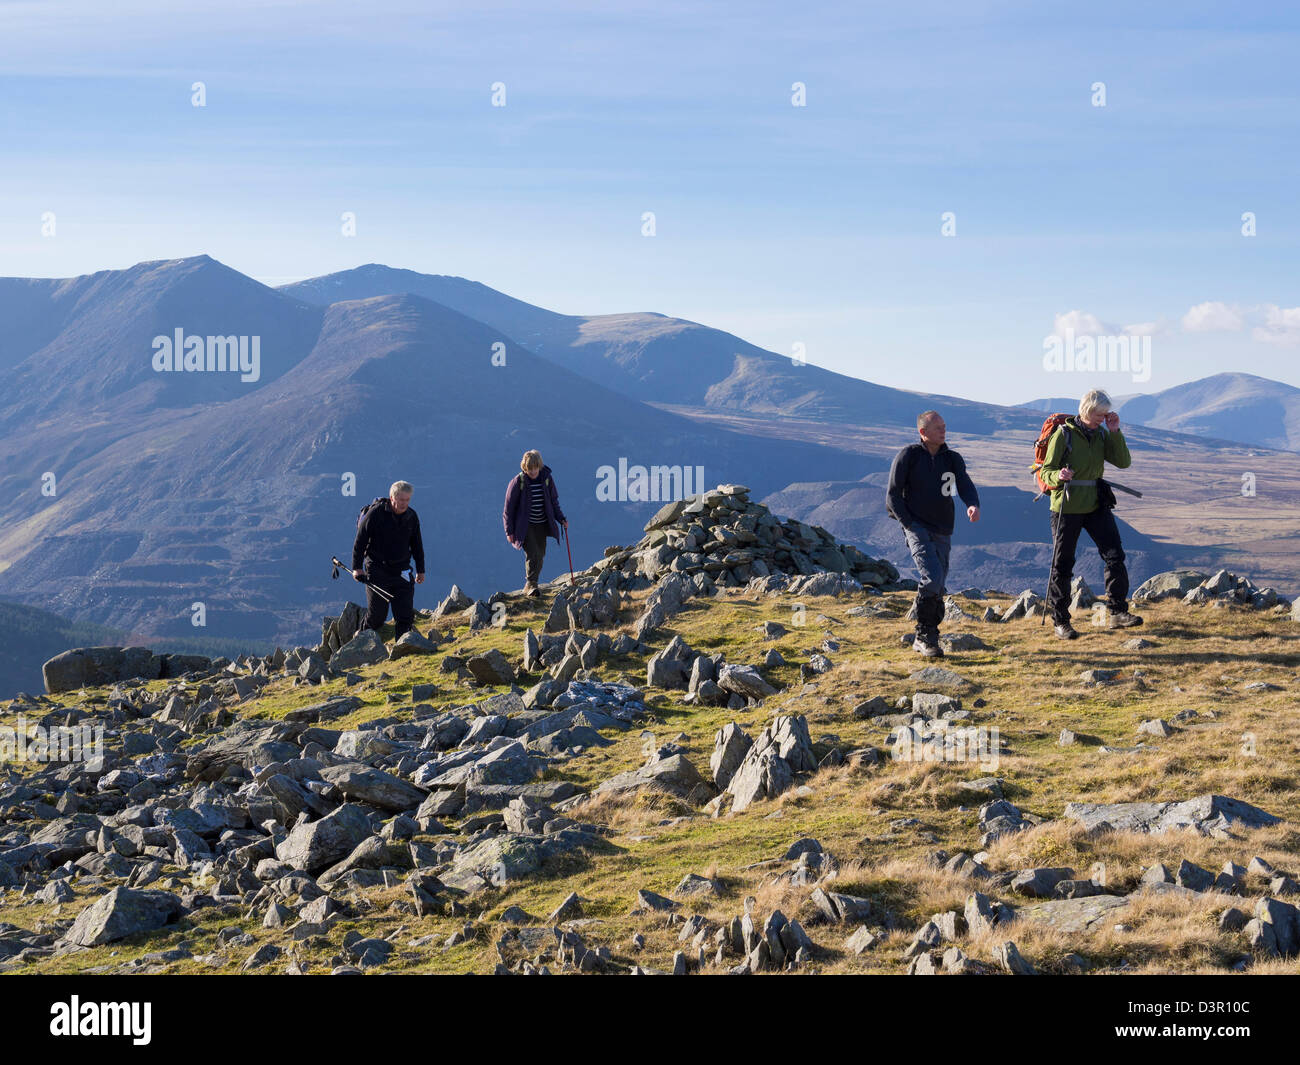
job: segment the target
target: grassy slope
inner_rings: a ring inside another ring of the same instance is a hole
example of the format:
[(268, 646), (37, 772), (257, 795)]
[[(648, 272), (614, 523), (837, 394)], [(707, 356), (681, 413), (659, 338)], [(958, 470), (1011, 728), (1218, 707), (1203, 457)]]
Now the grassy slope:
[[(69, 957), (35, 962), (23, 971), (84, 971), (183, 944), (198, 956), (215, 950), (217, 930), (234, 924), (293, 953), (313, 972), (325, 971), (348, 929), (392, 938), (397, 948), (386, 968), (404, 972), (490, 972), (497, 960), (498, 914), (516, 904), (540, 920), (573, 889), (583, 898), (588, 944), (610, 946), (616, 958), (668, 969), (678, 933), (660, 916), (630, 914), (637, 888), (668, 894), (686, 872), (716, 875), (724, 886), (720, 896), (683, 905), (722, 922), (742, 912), (744, 897), (756, 894), (761, 917), (773, 906), (804, 920), (815, 942), (830, 950), (812, 966), (819, 971), (902, 972), (911, 930), (935, 911), (961, 907), (974, 883), (933, 869), (923, 857), (936, 849), (977, 851), (976, 798), (961, 783), (992, 772), (980, 763), (887, 763), (881, 767), (821, 770), (800, 790), (715, 821), (663, 796), (592, 800), (570, 816), (610, 825), (615, 831), (607, 852), (570, 860), (542, 876), (475, 896), (469, 907), (478, 933), (449, 951), (440, 944), (468, 918), (410, 916), (388, 907), (406, 891), (378, 888), (352, 899), (365, 916), (334, 925), (324, 943), (293, 946), (287, 930), (265, 930), (237, 910), (222, 915), (207, 909), (177, 928)], [(1300, 657), (1297, 626), (1274, 617), (1238, 611), (1156, 604), (1146, 609), (1147, 625), (1135, 633), (1083, 629), (1083, 639), (1061, 644), (1036, 620), (946, 627), (978, 633), (994, 650), (950, 655), (942, 662), (979, 685), (963, 702), (985, 699), (971, 723), (998, 728), (1008, 750), (996, 770), (1012, 800), (1025, 811), (1058, 820), (1066, 802), (1185, 799), (1210, 791), (1244, 799), (1284, 818), (1284, 823), (1237, 841), (1113, 834), (1091, 839), (1061, 820), (995, 843), (988, 863), (995, 871), (1031, 865), (1071, 865), (1082, 878), (1103, 861), (1109, 883), (1132, 884), (1156, 860), (1175, 867), (1183, 857), (1212, 869), (1260, 855), (1285, 872), (1300, 873), (1297, 706), (1294, 694)], [(848, 600), (806, 600), (806, 624), (799, 629), (788, 598), (753, 599), (735, 592), (694, 604), (673, 623), (695, 650), (722, 650), (730, 661), (758, 663), (773, 645), (793, 664), (768, 673), (786, 691), (747, 711), (684, 707), (677, 692), (650, 692), (656, 741), (678, 739), (705, 773), (715, 730), (734, 719), (754, 735), (774, 713), (805, 713), (819, 754), (831, 736), (839, 746), (884, 745), (888, 728), (852, 718), (852, 706), (877, 694), (891, 701), (918, 689), (907, 677), (922, 660), (899, 644), (907, 596), (889, 597), (893, 618), (847, 618)], [(1217, 971), (1243, 954), (1242, 936), (1218, 932), (1216, 920), (1228, 897), (1145, 897), (1123, 912), (1124, 933), (1105, 920), (1100, 931), (1073, 936), (1021, 923), (1009, 932), (1025, 956), (1048, 970), (1072, 950), (1103, 971), (1127, 962), (1127, 971)], [(747, 870), (754, 862), (781, 857), (792, 840), (813, 835), (843, 863), (835, 889), (878, 899), (907, 926), (859, 958), (839, 950), (851, 929), (814, 925), (808, 889), (769, 883), (788, 863)], [(365, 683), (352, 689), (366, 704), (334, 728), (389, 716), (410, 717), (409, 686), (430, 680), (441, 688), (432, 702), (446, 708), (483, 698), (436, 672), (442, 654), (367, 668)], [(641, 728), (548, 773), (589, 786), (643, 761)], [(1146, 739), (1155, 749), (1109, 755), (1090, 745), (1057, 746), (1062, 727), (1128, 747), (1141, 720), (1197, 709), (1202, 717), (1168, 739)], [(496, 646), (517, 662), (524, 628), (542, 629), (543, 606), (514, 602), (505, 632), (456, 630), (452, 653), (463, 654)], [(246, 715), (271, 718), (343, 689), (341, 680), (310, 690), (277, 681), (239, 709)], [(831, 632), (841, 643), (835, 669), (805, 693), (796, 665)], [(83, 904), (21, 905), (9, 892), (0, 919), (34, 929), (51, 916), (67, 919)], [(169, 964), (167, 972), (234, 971), (256, 947), (230, 948), (212, 967), (192, 960)], [(643, 659), (601, 663), (600, 675), (644, 684)], [(1121, 670), (1118, 684), (1085, 689), (1076, 676), (1094, 666)], [(791, 632), (767, 643), (754, 630), (763, 620), (781, 621)], [(993, 943), (962, 942), (968, 955), (988, 960)], [(1127, 652), (1119, 646), (1137, 634), (1155, 642), (1152, 648)], [(1297, 971), (1296, 962), (1270, 962), (1255, 971)], [(630, 939), (639, 930), (647, 940), (642, 954), (631, 954)], [(1256, 680), (1279, 686), (1277, 691), (1244, 692)], [(917, 818), (921, 824), (890, 829), (899, 818)], [(1254, 754), (1244, 753), (1243, 735), (1253, 735)], [(410, 940), (433, 934), (433, 942), (413, 948)]]

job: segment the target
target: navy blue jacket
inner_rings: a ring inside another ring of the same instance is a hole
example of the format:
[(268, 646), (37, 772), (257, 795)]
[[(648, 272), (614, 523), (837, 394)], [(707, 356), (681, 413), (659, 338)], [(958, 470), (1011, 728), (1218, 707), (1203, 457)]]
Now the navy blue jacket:
[[(528, 481), (527, 475), (522, 473), (511, 478), (506, 491), (503, 509), (503, 525), (508, 540), (517, 548), (522, 547), (529, 529), (530, 517), (525, 494), (520, 487), (520, 480)], [(548, 536), (560, 540), (559, 522), (567, 520), (560, 506), (550, 466), (543, 466), (538, 478), (544, 486), (543, 498)]]
[(933, 533), (951, 535), (954, 529), (955, 509), (952, 496), (943, 492), (944, 474), (953, 474), (948, 480), (967, 506), (979, 507), (979, 497), (960, 454), (943, 444), (933, 456), (922, 443), (918, 442), (901, 449), (894, 458), (890, 472), (886, 501), (886, 511), (907, 529), (916, 524)]

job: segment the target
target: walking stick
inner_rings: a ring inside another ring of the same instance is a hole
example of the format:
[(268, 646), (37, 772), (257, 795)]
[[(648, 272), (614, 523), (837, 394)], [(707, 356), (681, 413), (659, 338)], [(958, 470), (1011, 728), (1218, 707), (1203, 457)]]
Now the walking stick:
[(571, 582), (571, 586), (576, 585), (576, 580), (573, 571), (571, 552), (567, 530), (567, 523), (563, 528), (565, 536), (566, 551), (568, 555)]
[[(393, 600), (393, 596), (385, 590), (372, 582), (358, 579), (358, 582), (373, 590), (378, 595), (391, 605)], [(350, 569), (334, 555), (331, 559), (333, 566), (332, 579), (338, 579), (340, 569)]]

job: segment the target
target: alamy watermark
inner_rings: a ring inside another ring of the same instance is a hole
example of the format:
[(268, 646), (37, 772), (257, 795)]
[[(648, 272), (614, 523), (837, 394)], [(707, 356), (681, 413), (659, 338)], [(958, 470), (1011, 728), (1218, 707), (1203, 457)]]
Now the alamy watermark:
[(185, 335), (182, 327), (177, 327), (172, 336), (158, 335), (151, 341), (154, 352), (152, 360), (153, 369), (158, 372), (235, 372), (240, 374), (240, 380), (247, 383), (260, 380), (260, 336), (215, 336)]
[(895, 730), (892, 757), (895, 761), (924, 762), (977, 762), (991, 770), (997, 770), (1000, 759), (1000, 737), (998, 727), (986, 728), (982, 726), (954, 727), (947, 721), (941, 719), (928, 723), (931, 730), (928, 735), (921, 735), (914, 726), (900, 726)]
[(706, 489), (703, 466), (658, 466), (629, 465), (626, 457), (620, 457), (617, 466), (603, 465), (596, 470), (596, 499), (602, 502), (676, 501), (698, 494)]
[(1151, 335), (1092, 335), (1076, 336), (1072, 328), (1066, 327), (1058, 334), (1050, 335), (1043, 340), (1043, 368), (1049, 372), (1076, 372), (1093, 374), (1105, 372), (1130, 373), (1134, 382), (1147, 382), (1151, 376)]
[(74, 994), (68, 1001), (56, 1001), (50, 1005), (50, 1035), (58, 1037), (130, 1037), (134, 1046), (150, 1045), (151, 1040), (151, 1021), (152, 1003), (131, 1001), (115, 1002), (83, 1001)]
[(0, 762), (83, 762), (93, 770), (102, 766), (104, 750), (104, 726), (66, 725), (47, 727), (38, 724), (29, 726), (25, 717), (19, 716), (15, 725), (0, 725)]

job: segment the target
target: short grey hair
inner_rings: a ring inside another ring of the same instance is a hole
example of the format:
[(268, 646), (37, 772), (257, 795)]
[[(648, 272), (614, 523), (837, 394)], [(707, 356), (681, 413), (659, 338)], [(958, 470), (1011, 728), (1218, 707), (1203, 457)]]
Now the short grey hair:
[(1112, 408), (1112, 400), (1104, 390), (1094, 389), (1086, 393), (1081, 399), (1079, 405), (1079, 416), (1086, 419), (1092, 412), (1108, 413)]
[(918, 415), (917, 420), (917, 429), (923, 429), (933, 419), (941, 417), (938, 411), (931, 409), (925, 411)]
[(403, 493), (413, 493), (413, 487), (410, 483), (403, 480), (399, 480), (392, 483), (389, 494), (390, 498)]

